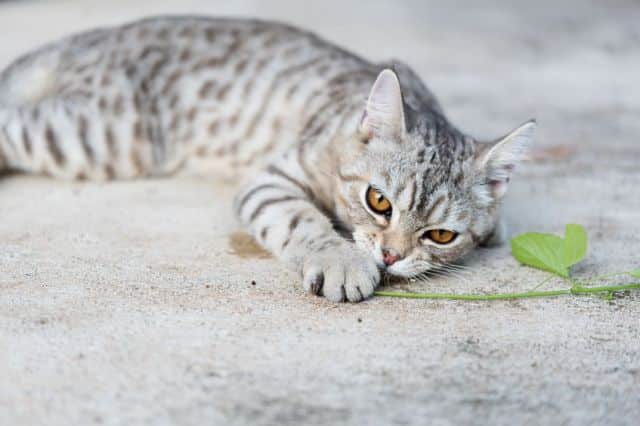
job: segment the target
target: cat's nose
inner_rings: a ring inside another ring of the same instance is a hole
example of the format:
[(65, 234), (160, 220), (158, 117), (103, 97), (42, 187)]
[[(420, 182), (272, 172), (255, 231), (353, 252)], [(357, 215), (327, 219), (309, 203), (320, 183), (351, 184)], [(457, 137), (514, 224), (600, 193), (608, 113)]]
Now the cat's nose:
[(392, 265), (400, 259), (400, 256), (395, 250), (391, 249), (384, 248), (383, 250), (382, 248), (383, 261), (386, 266), (390, 266)]

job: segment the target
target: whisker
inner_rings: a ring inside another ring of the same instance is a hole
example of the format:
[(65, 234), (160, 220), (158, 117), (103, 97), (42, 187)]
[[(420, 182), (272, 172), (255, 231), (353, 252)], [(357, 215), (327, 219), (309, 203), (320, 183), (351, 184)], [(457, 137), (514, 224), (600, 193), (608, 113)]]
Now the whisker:
[(474, 274), (470, 271), (457, 269), (442, 267), (438, 267), (439, 270), (445, 271), (450, 273), (454, 273), (460, 276), (463, 276), (470, 277)]
[(470, 267), (466, 265), (454, 263), (438, 263), (438, 265), (439, 265), (451, 268), (468, 270)]
[(435, 269), (431, 271), (432, 275), (444, 278), (454, 278), (461, 281), (466, 282), (464, 283), (468, 282), (468, 278), (460, 275), (456, 273), (449, 271), (443, 271)]
[(426, 283), (431, 283), (432, 279), (431, 278), (428, 274), (423, 272), (419, 274), (415, 277), (414, 278), (416, 282), (421, 284)]
[(437, 264), (437, 267), (446, 270), (453, 271), (469, 275), (473, 274), (473, 272), (470, 267), (462, 265), (456, 264), (452, 264), (440, 263), (442, 264)]
[(469, 282), (468, 277), (469, 279), (468, 275), (469, 274), (465, 275), (466, 271), (461, 271), (453, 269), (448, 269), (445, 267), (449, 265), (439, 264), (434, 266), (434, 268), (430, 271), (435, 275), (442, 277), (455, 278), (465, 283)]

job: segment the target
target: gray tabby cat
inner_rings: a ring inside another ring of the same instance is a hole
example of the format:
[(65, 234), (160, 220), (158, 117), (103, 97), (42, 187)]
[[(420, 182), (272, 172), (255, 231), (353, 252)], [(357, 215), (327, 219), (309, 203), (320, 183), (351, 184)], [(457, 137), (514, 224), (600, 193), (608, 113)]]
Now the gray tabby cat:
[(258, 242), (302, 275), (304, 290), (337, 301), (361, 301), (373, 293), (383, 273), (408, 278), (447, 265), (477, 246), (500, 238), (498, 206), (514, 168), (532, 137), (535, 125), (531, 120), (495, 143), (482, 145), (449, 124), (434, 97), (411, 69), (401, 63), (373, 64), (302, 30), (271, 22), (184, 17), (161, 17), (81, 34), (44, 47), (17, 60), (0, 75), (0, 168), (72, 179), (106, 180), (166, 175), (181, 171), (222, 173), (228, 178), (248, 178), (234, 202), (237, 216)]

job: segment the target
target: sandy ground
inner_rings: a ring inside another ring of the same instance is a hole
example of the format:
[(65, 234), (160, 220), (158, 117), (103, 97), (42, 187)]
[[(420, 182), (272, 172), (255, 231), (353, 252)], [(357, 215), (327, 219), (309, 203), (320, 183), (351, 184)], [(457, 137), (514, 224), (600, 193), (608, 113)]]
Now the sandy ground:
[[(357, 305), (337, 305), (303, 294), (295, 278), (272, 259), (238, 255), (230, 244), (230, 235), (237, 229), (229, 210), (233, 188), (203, 179), (181, 179), (105, 184), (53, 182), (42, 178), (13, 176), (0, 180), (0, 425), (44, 424), (445, 424), (637, 424), (640, 417), (640, 297), (637, 293), (607, 301), (594, 297), (570, 297), (493, 303), (376, 299)], [(416, 67), (440, 98), (454, 122), (479, 137), (496, 137), (530, 117), (539, 118), (538, 159), (520, 170), (504, 208), (513, 234), (530, 230), (561, 232), (566, 222), (586, 225), (591, 243), (589, 258), (574, 271), (578, 277), (640, 267), (640, 84), (640, 4), (628, 2), (512, 2), (490, 6), (471, 2), (465, 7), (422, 1), (405, 2), (197, 1), (70, 1), (0, 2), (0, 66), (27, 49), (72, 31), (155, 13), (180, 12), (271, 17), (300, 24), (373, 59), (400, 57)], [(497, 292), (529, 289), (547, 275), (518, 265), (504, 248), (480, 250), (466, 261), (467, 273), (408, 286), (417, 291)]]

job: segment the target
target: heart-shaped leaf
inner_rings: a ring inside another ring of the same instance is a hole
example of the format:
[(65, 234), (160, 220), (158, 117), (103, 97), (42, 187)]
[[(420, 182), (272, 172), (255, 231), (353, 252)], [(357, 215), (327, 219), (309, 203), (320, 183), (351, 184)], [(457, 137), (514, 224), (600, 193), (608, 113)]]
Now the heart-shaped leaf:
[(535, 233), (526, 233), (516, 237), (511, 240), (512, 254), (517, 260), (526, 265), (554, 273), (563, 277), (569, 277), (569, 267), (577, 263), (585, 257), (587, 249), (587, 236), (583, 226), (571, 224), (566, 226), (565, 237), (564, 239), (551, 234)]
[(568, 277), (568, 271), (563, 262), (563, 240), (559, 237), (551, 234), (533, 233), (526, 233), (512, 239), (511, 245), (513, 256), (522, 263), (530, 266), (557, 274), (564, 277)]
[(587, 250), (587, 237), (585, 229), (581, 225), (571, 224), (567, 224), (565, 230), (564, 247), (563, 254), (563, 263), (567, 268), (577, 263), (585, 257)]

